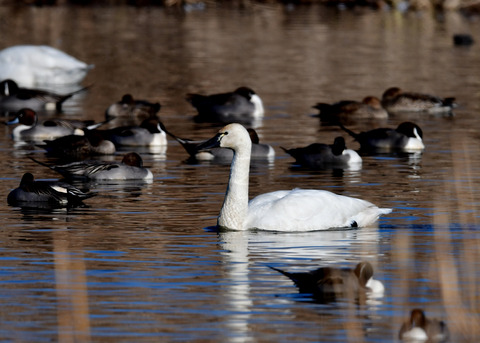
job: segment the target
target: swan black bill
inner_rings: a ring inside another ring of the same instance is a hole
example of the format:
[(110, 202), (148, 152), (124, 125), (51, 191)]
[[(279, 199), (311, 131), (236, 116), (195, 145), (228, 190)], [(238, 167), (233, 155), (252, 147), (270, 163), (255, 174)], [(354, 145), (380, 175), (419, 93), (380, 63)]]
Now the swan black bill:
[(220, 147), (220, 143), (221, 139), (225, 133), (218, 133), (213, 137), (197, 146), (198, 151), (203, 151), (218, 147)]

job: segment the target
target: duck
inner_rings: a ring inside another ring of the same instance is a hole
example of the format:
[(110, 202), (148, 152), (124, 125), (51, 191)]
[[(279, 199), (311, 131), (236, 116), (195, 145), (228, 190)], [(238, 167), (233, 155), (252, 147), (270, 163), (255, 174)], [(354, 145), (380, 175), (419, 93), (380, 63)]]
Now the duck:
[(43, 207), (47, 204), (56, 207), (63, 207), (81, 205), (83, 200), (87, 199), (96, 195), (96, 193), (87, 193), (65, 182), (59, 181), (36, 181), (32, 173), (27, 172), (22, 175), (19, 187), (12, 190), (7, 197), (7, 203), (12, 206), (35, 208), (36, 207)]
[(146, 100), (140, 100), (136, 99), (130, 94), (126, 94), (122, 96), (121, 100), (110, 105), (107, 109), (105, 113), (107, 119), (114, 118), (138, 118), (145, 119), (155, 117), (160, 110), (161, 106), (159, 102), (153, 103)]
[(449, 337), (449, 332), (446, 324), (444, 321), (433, 318), (434, 319), (427, 318), (423, 310), (419, 308), (416, 308), (411, 311), (409, 319), (404, 322), (401, 327), (399, 333), (399, 339), (410, 342), (446, 342)]
[(304, 147), (289, 149), (282, 148), (286, 153), (295, 158), (296, 162), (295, 163), (307, 168), (318, 169), (326, 169), (330, 168), (347, 169), (351, 167), (357, 169), (362, 163), (362, 159), (359, 154), (355, 151), (347, 148), (343, 137), (336, 137), (332, 145), (321, 143), (314, 143)]
[(356, 265), (354, 269), (350, 268), (321, 267), (312, 271), (304, 272), (288, 272), (270, 266), (270, 268), (281, 273), (291, 279), (298, 288), (300, 293), (305, 293), (312, 294), (314, 298), (325, 300), (333, 300), (337, 297), (351, 294), (357, 297), (363, 292), (371, 294), (376, 297), (383, 296), (385, 288), (381, 281), (373, 279), (374, 270), (369, 261), (362, 261)]
[(238, 230), (258, 229), (272, 231), (305, 231), (326, 230), (334, 228), (351, 228), (371, 226), (377, 221), (380, 215), (390, 213), (391, 209), (380, 208), (369, 202), (364, 200), (336, 194), (328, 191), (312, 189), (303, 189), (283, 190), (262, 194), (249, 201), (248, 189), (252, 142), (249, 134), (243, 125), (236, 123), (231, 123), (219, 130), (216, 136), (207, 141), (198, 148), (203, 149), (210, 149), (216, 147), (228, 148), (233, 150), (234, 156), (232, 160), (229, 181), (223, 204), (217, 219), (217, 227), (221, 229)]
[(412, 122), (403, 122), (394, 129), (392, 128), (379, 128), (364, 132), (356, 133), (347, 128), (339, 122), (339, 126), (359, 143), (361, 147), (361, 151), (391, 151), (414, 152), (423, 151), (425, 147), (423, 140), (423, 131), (418, 125)]
[[(199, 150), (198, 147), (202, 144), (206, 142), (206, 140), (192, 140), (178, 137), (164, 128), (165, 132), (181, 144), (182, 146), (190, 156), (190, 159), (197, 161), (210, 161), (214, 160), (227, 161), (231, 161), (233, 157), (233, 150), (228, 149), (216, 148)], [(265, 159), (272, 160), (275, 156), (275, 151), (271, 145), (260, 143), (259, 137), (254, 128), (248, 128), (247, 130), (250, 136), (252, 143), (251, 158), (257, 160)]]
[(240, 87), (231, 92), (209, 95), (191, 94), (187, 94), (186, 100), (198, 111), (198, 115), (193, 119), (197, 122), (228, 123), (235, 121), (246, 123), (264, 116), (264, 109), (262, 100), (250, 87)]
[(48, 165), (35, 159), (30, 157), (34, 162), (47, 167), (57, 172), (67, 179), (79, 179), (83, 181), (88, 181), (93, 180), (97, 181), (101, 180), (116, 181), (138, 180), (147, 181), (153, 180), (153, 173), (148, 169), (143, 167), (143, 161), (140, 155), (134, 152), (129, 152), (123, 156), (122, 162), (117, 162), (93, 160), (89, 160), (74, 162), (62, 165)]
[(14, 81), (10, 79), (7, 79), (0, 82), (0, 110), (10, 112), (17, 111), (23, 108), (29, 108), (35, 111), (54, 111), (61, 112), (63, 103), (77, 93), (87, 90), (90, 87), (84, 87), (75, 91), (63, 95), (39, 89), (29, 88), (22, 88)]
[(52, 139), (73, 134), (80, 135), (84, 135), (84, 129), (94, 129), (104, 124), (106, 122), (95, 123), (91, 120), (84, 121), (80, 120), (54, 119), (50, 119), (46, 120), (41, 123), (38, 123), (38, 116), (36, 112), (29, 108), (23, 108), (16, 113), (15, 118), (5, 123), (7, 125), (11, 125), (20, 124), (13, 129), (12, 136), (14, 140), (33, 141), (40, 141), (48, 139)]
[(332, 104), (324, 103), (318, 103), (313, 107), (320, 111), (319, 115), (321, 123), (335, 123), (339, 121), (344, 121), (354, 119), (384, 119), (388, 118), (388, 112), (382, 107), (381, 100), (374, 96), (366, 96), (361, 102), (352, 100), (343, 100)]
[(142, 121), (142, 123), (138, 126), (120, 126), (112, 129), (104, 130), (97, 130), (104, 138), (112, 142), (117, 146), (142, 147), (150, 147), (167, 146), (166, 132), (163, 129), (163, 125), (159, 119), (155, 117), (156, 118), (148, 118)]
[(47, 155), (57, 157), (64, 159), (82, 160), (92, 156), (107, 155), (113, 155), (116, 151), (115, 145), (110, 141), (105, 139), (95, 130), (84, 130), (84, 135), (70, 135), (64, 136), (51, 140), (44, 140), (42, 145), (41, 143), (36, 145), (46, 150)]
[(456, 105), (454, 97), (441, 98), (433, 95), (411, 92), (404, 92), (400, 87), (390, 87), (382, 94), (382, 105), (389, 113), (410, 112), (424, 112), (432, 114), (450, 113)]
[(50, 46), (42, 45), (17, 45), (6, 48), (0, 51), (0, 80), (7, 79), (13, 79), (23, 87), (33, 87), (39, 84), (77, 84), (81, 82), (94, 65), (85, 63), (66, 53)]

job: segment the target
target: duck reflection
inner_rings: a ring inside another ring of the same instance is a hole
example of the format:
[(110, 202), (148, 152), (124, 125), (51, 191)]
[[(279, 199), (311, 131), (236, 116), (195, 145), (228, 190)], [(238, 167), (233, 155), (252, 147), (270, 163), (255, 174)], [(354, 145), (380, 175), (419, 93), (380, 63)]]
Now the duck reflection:
[[(252, 338), (253, 332), (250, 331), (255, 290), (252, 284), (250, 270), (255, 267), (255, 261), (261, 260), (265, 265), (272, 265), (287, 261), (298, 263), (304, 260), (308, 260), (309, 264), (314, 260), (330, 261), (334, 260), (336, 264), (345, 264), (345, 256), (350, 261), (351, 257), (360, 254), (366, 259), (371, 260), (378, 254), (372, 247), (378, 239), (378, 229), (372, 229), (324, 231), (295, 233), (271, 232), (258, 230), (236, 231), (218, 231), (219, 246), (223, 249), (222, 257), (225, 267), (225, 279), (230, 280), (225, 289), (224, 295), (228, 313), (226, 317), (226, 323), (231, 330), (235, 341), (245, 341)], [(347, 301), (348, 306), (354, 306), (354, 303), (372, 305), (369, 293), (373, 293), (358, 284), (364, 291), (359, 291), (359, 301)], [(373, 271), (371, 263), (361, 264), (363, 278), (369, 280), (368, 273)], [(375, 288), (376, 300), (383, 296), (381, 289), (375, 281), (368, 284)], [(310, 302), (320, 302), (316, 298), (310, 297)], [(339, 298), (325, 299), (335, 303)], [(305, 302), (306, 298), (302, 295), (301, 301)], [(358, 247), (365, 252), (357, 251)], [(350, 300), (346, 297), (341, 299)]]
[(302, 272), (289, 272), (273, 267), (269, 267), (291, 279), (298, 288), (300, 293), (304, 293), (311, 294), (316, 301), (320, 303), (329, 303), (345, 297), (356, 299), (364, 299), (366, 294), (375, 297), (382, 297), (384, 293), (384, 285), (379, 281), (373, 279), (373, 266), (367, 261), (362, 261), (352, 268), (321, 267), (312, 271)]

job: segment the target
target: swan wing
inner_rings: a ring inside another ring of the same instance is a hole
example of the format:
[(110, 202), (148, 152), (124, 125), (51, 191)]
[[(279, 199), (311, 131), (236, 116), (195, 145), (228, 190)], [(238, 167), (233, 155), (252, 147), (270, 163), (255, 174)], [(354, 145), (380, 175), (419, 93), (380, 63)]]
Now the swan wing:
[(325, 230), (333, 228), (352, 227), (362, 227), (372, 225), (381, 214), (390, 213), (389, 209), (381, 209), (369, 202), (359, 199), (335, 194), (327, 191), (295, 189), (290, 191), (279, 191), (263, 194), (253, 199), (249, 202), (248, 216), (246, 222), (247, 228), (254, 228), (278, 231), (302, 231)]

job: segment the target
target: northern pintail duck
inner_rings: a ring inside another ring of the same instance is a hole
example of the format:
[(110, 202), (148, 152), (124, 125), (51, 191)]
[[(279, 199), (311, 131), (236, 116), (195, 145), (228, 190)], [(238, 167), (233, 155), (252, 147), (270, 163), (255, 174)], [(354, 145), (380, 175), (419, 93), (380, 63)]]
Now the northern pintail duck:
[(343, 137), (336, 137), (333, 144), (331, 145), (320, 143), (313, 143), (306, 147), (289, 149), (282, 148), (285, 152), (295, 158), (296, 163), (304, 167), (315, 169), (322, 169), (335, 168), (346, 169), (351, 167), (354, 168), (358, 168), (362, 163), (362, 159), (356, 151), (347, 148)]
[[(207, 141), (205, 140), (192, 140), (178, 137), (168, 131), (164, 128), (165, 132), (179, 142), (187, 152), (192, 160), (203, 161), (217, 160), (224, 161), (231, 161), (233, 157), (233, 150), (229, 149), (215, 148), (204, 150), (198, 148)], [(251, 158), (255, 160), (267, 159), (270, 160), (275, 157), (275, 151), (271, 145), (260, 143), (257, 132), (253, 129), (249, 127), (248, 131), (252, 144)]]
[(104, 138), (109, 140), (117, 146), (122, 146), (141, 147), (139, 146), (150, 147), (163, 146), (167, 145), (167, 135), (163, 129), (163, 125), (158, 118), (150, 118), (143, 120), (140, 126), (121, 126), (107, 130), (97, 130)]
[(251, 150), (252, 143), (248, 132), (242, 125), (234, 123), (222, 128), (215, 137), (204, 143), (199, 148), (210, 149), (216, 147), (228, 148), (234, 151), (230, 175), (224, 201), (217, 220), (217, 225), (221, 228), (225, 228), (233, 230), (245, 230), (253, 228), (274, 231), (303, 231), (326, 230), (332, 228), (359, 227), (367, 227), (375, 223), (380, 215), (391, 212), (391, 209), (381, 209), (369, 202), (359, 199), (335, 194), (327, 191), (308, 189), (299, 189), (276, 191), (260, 195), (249, 201), (248, 191)]
[(113, 104), (108, 107), (105, 114), (107, 119), (112, 118), (138, 118), (143, 120), (148, 118), (155, 117), (159, 111), (161, 107), (160, 103), (153, 103), (146, 100), (142, 100), (134, 99), (131, 94), (125, 94), (120, 101)]
[(373, 96), (366, 96), (361, 102), (349, 100), (344, 100), (332, 104), (320, 103), (312, 107), (320, 110), (319, 116), (321, 121), (327, 123), (335, 123), (341, 120), (341, 121), (361, 119), (383, 119), (388, 118), (388, 113), (382, 106), (380, 99)]
[(349, 296), (356, 298), (363, 293), (370, 293), (376, 297), (383, 296), (384, 290), (384, 286), (380, 281), (373, 279), (374, 271), (372, 265), (368, 262), (364, 261), (357, 264), (354, 269), (346, 268), (322, 267), (312, 271), (304, 272), (287, 272), (276, 268), (270, 267), (291, 279), (298, 288), (300, 293), (305, 293), (312, 294), (317, 300), (334, 301), (336, 297)]
[(95, 130), (91, 131), (85, 130), (85, 136), (73, 135), (64, 136), (53, 140), (44, 140), (44, 145), (37, 145), (45, 149), (48, 155), (58, 157), (62, 159), (68, 159), (81, 160), (91, 156), (104, 155), (113, 155), (116, 151), (115, 145), (111, 141), (104, 139), (102, 135)]
[(65, 182), (55, 181), (35, 181), (33, 174), (29, 173), (25, 173), (21, 179), (19, 187), (13, 190), (8, 194), (7, 201), (9, 205), (14, 206), (35, 208), (36, 207), (43, 207), (47, 204), (53, 207), (63, 207), (79, 205), (83, 202), (82, 201), (95, 195), (95, 193), (86, 193), (75, 187)]
[(194, 120), (198, 122), (214, 122), (227, 123), (235, 121), (242, 122), (249, 122), (263, 117), (264, 113), (263, 103), (260, 97), (251, 89), (247, 87), (239, 87), (235, 91), (225, 93), (209, 95), (188, 94), (186, 99), (190, 104), (197, 109), (198, 113)]
[(53, 170), (59, 173), (63, 176), (68, 179), (95, 180), (125, 181), (130, 180), (138, 180), (149, 181), (153, 179), (153, 173), (148, 169), (143, 167), (143, 161), (140, 155), (134, 152), (126, 153), (121, 162), (116, 162), (93, 160), (74, 162), (68, 164), (51, 166), (31, 158), (32, 160)]
[(423, 141), (423, 133), (420, 127), (414, 123), (410, 122), (402, 122), (396, 129), (390, 128), (379, 128), (364, 132), (359, 133), (355, 133), (340, 124), (340, 127), (359, 142), (362, 151), (402, 151), (406, 152), (415, 151), (422, 151), (425, 147)]
[(74, 92), (62, 95), (47, 91), (38, 89), (24, 88), (19, 87), (16, 82), (10, 79), (0, 81), (0, 110), (7, 111), (17, 111), (23, 108), (29, 108), (35, 111), (60, 111), (63, 103), (74, 95), (87, 89), (89, 87), (82, 88)]
[(38, 117), (36, 112), (30, 109), (26, 108), (17, 112), (14, 119), (5, 123), (8, 125), (20, 124), (13, 129), (12, 134), (13, 139), (17, 140), (32, 141), (41, 141), (47, 139), (52, 139), (72, 134), (83, 135), (84, 133), (83, 129), (93, 129), (105, 124), (103, 123), (95, 123), (90, 120), (85, 121), (81, 120), (55, 119), (54, 118), (46, 120), (41, 123), (38, 123)]
[(399, 339), (408, 342), (446, 342), (449, 337), (448, 329), (444, 321), (436, 319), (430, 319), (426, 317), (424, 311), (420, 309), (413, 309), (408, 320), (403, 323), (399, 332)]
[(93, 65), (89, 65), (59, 50), (49, 46), (22, 45), (18, 45), (3, 49), (0, 53), (0, 80), (8, 79), (12, 79), (24, 87), (32, 87), (39, 84), (76, 84), (81, 82)]
[(384, 92), (382, 96), (382, 105), (389, 113), (408, 112), (417, 112), (440, 113), (449, 113), (456, 106), (454, 97), (445, 98), (441, 98), (437, 96), (426, 94), (410, 92), (405, 92), (401, 89), (397, 87), (391, 87)]

